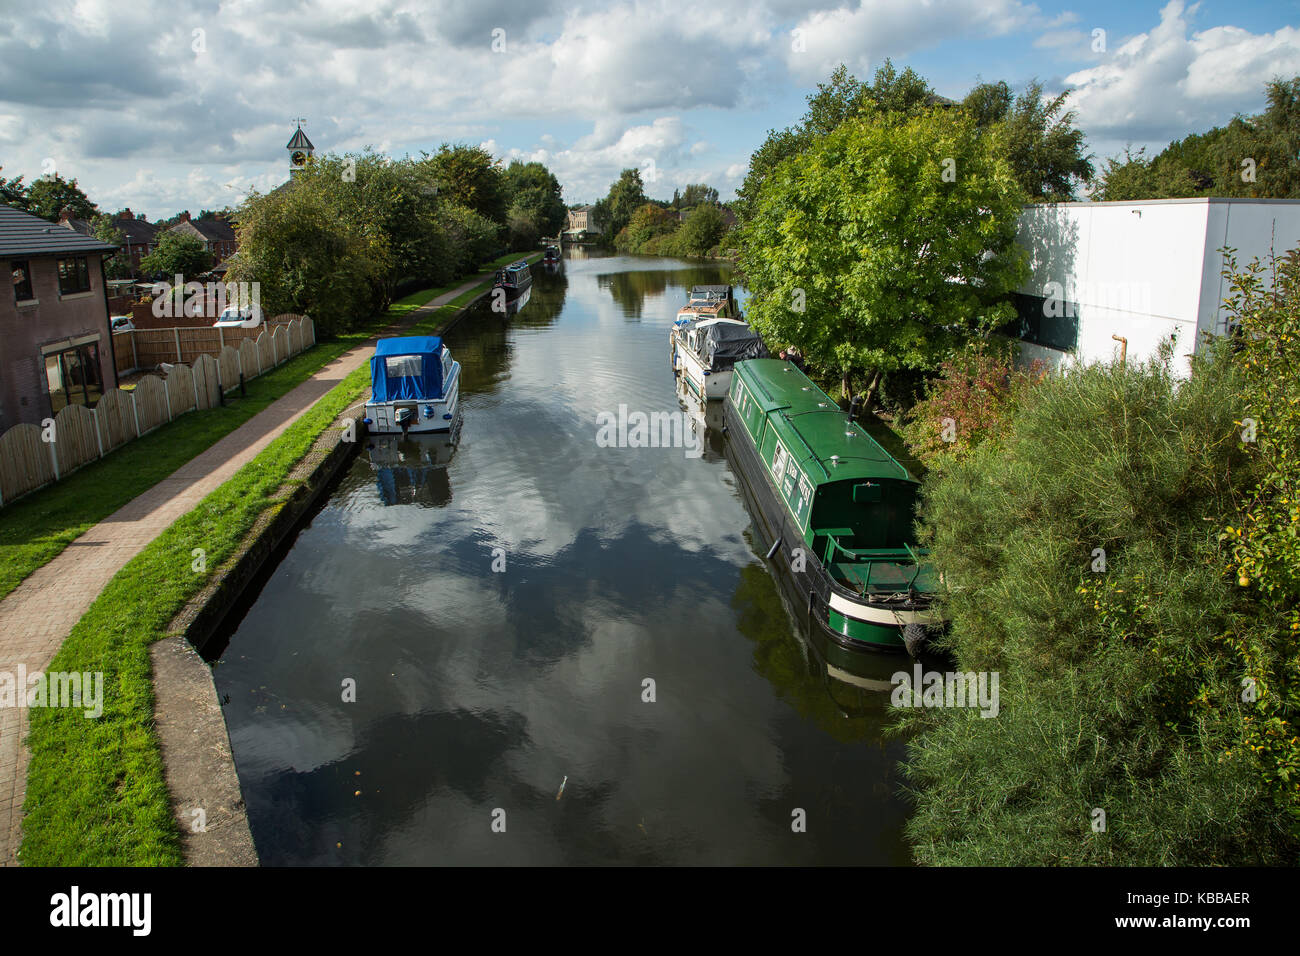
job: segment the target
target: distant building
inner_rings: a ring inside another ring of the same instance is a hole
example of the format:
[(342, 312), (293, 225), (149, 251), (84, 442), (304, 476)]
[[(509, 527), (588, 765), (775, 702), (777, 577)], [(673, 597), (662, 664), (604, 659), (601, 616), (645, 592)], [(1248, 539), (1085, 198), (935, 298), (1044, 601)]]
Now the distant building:
[[(111, 218), (112, 226), (122, 234), (124, 240), (119, 252), (130, 264), (130, 270), (133, 275), (139, 275), (140, 260), (155, 249), (159, 225), (147, 222), (143, 217), (136, 217), (128, 207)], [(90, 222), (71, 217), (70, 211), (64, 209), (58, 223), (84, 236), (93, 236), (93, 227)]]
[(566, 235), (578, 236), (583, 233), (596, 234), (601, 233), (601, 226), (594, 216), (593, 205), (583, 205), (569, 210)]
[(218, 265), (237, 251), (237, 237), (231, 224), (220, 217), (210, 219), (192, 220), (188, 212), (182, 212), (179, 222), (169, 228), (169, 232), (191, 236), (200, 240), (212, 255), (214, 266)]
[(6, 205), (0, 205), (0, 261), (12, 285), (0, 295), (0, 433), (21, 422), (38, 424), (71, 402), (93, 406), (107, 389), (117, 385), (102, 260), (118, 248), (75, 229), (49, 222)]
[(1131, 361), (1155, 356), (1162, 340), (1174, 345), (1176, 374), (1188, 375), (1191, 356), (1202, 349), (1205, 335), (1225, 334), (1230, 317), (1221, 302), (1228, 290), (1223, 275), (1223, 246), (1236, 248), (1239, 267), (1266, 256), (1272, 247), (1279, 255), (1300, 245), (1300, 200), (1192, 198), (1127, 202), (1082, 202), (1028, 205), (1020, 216), (1017, 243), (1028, 252), (1032, 272), (1015, 297), (1019, 319), (1004, 330), (1022, 342), (1021, 360), (1041, 359), (1053, 367), (1112, 360), (1125, 351)]

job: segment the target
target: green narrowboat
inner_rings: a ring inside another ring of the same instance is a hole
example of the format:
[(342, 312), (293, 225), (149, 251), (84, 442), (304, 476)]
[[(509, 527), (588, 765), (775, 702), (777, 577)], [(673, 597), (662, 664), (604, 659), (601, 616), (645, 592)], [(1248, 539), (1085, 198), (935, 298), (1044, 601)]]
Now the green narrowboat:
[(931, 606), (936, 580), (922, 550), (914, 547), (914, 509), (919, 483), (794, 364), (773, 358), (737, 362), (725, 406), (727, 448), (746, 491), (769, 558), (778, 558), (788, 564), (788, 576), (809, 614), (834, 639), (845, 646), (919, 651), (940, 623)]

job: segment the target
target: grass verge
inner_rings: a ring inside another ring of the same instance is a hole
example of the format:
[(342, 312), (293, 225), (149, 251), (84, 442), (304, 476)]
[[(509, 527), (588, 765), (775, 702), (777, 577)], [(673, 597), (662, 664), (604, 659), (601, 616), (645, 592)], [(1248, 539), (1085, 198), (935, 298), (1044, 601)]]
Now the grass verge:
[[(97, 719), (85, 719), (81, 710), (66, 708), (31, 709), (28, 742), (30, 752), (20, 861), (25, 865), (62, 866), (159, 866), (184, 864), (181, 842), (171, 810), (162, 757), (153, 724), (154, 700), (149, 645), (165, 635), (169, 623), (236, 551), (263, 511), (282, 507), (290, 493), (285, 480), (316, 440), (367, 389), (369, 369), (363, 365), (345, 378), (240, 471), (165, 530), (115, 576), (70, 633), (48, 668), (52, 671), (101, 672), (104, 678), (103, 714)], [(411, 332), (434, 332), (479, 292), (477, 286), (413, 324)], [(207, 572), (194, 573), (192, 549), (204, 548)]]

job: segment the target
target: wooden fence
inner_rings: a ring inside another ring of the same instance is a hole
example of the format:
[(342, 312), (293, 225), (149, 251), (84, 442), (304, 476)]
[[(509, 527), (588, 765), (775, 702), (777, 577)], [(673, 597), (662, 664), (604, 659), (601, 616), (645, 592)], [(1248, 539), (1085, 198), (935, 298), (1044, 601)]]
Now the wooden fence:
[[(160, 364), (191, 364), (202, 354), (218, 356), (227, 346), (239, 350), (245, 340), (256, 341), (264, 331), (273, 332), (277, 328), (304, 317), (294, 314), (280, 314), (258, 328), (241, 328), (183, 327), (159, 329), (137, 329), (113, 334), (113, 345), (118, 375), (141, 370), (153, 370)], [(286, 356), (282, 353), (273, 364), (278, 364)]]
[[(162, 360), (172, 365), (166, 376), (144, 375), (133, 390), (111, 389), (91, 408), (71, 403), (41, 425), (17, 424), (0, 436), (0, 506), (56, 480), (189, 411), (217, 406), (226, 392), (259, 375), (316, 344), (314, 323), (306, 316), (278, 316), (276, 321), (258, 329), (188, 329), (117, 333), (121, 335), (172, 335), (174, 349)], [(225, 332), (215, 353), (199, 348), (210, 339), (185, 338), (186, 333), (212, 333)], [(177, 354), (190, 356), (190, 364), (173, 362)]]

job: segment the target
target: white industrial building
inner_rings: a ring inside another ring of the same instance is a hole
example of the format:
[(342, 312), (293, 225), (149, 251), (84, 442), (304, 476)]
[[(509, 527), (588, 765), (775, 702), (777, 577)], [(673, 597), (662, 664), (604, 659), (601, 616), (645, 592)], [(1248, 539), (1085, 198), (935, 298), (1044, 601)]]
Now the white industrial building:
[(1117, 359), (1125, 347), (1129, 359), (1141, 360), (1155, 355), (1160, 341), (1173, 339), (1176, 371), (1185, 376), (1190, 368), (1188, 358), (1202, 347), (1203, 333), (1223, 334), (1229, 318), (1221, 303), (1228, 290), (1222, 275), (1224, 246), (1235, 248), (1239, 268), (1274, 251), (1279, 255), (1300, 245), (1300, 200), (1199, 198), (1126, 202), (1083, 202), (1027, 205), (1020, 219), (1017, 241), (1028, 253), (1032, 273), (1016, 295), (1019, 321), (1007, 330), (1022, 340), (1021, 361), (1043, 360), (1054, 367)]

